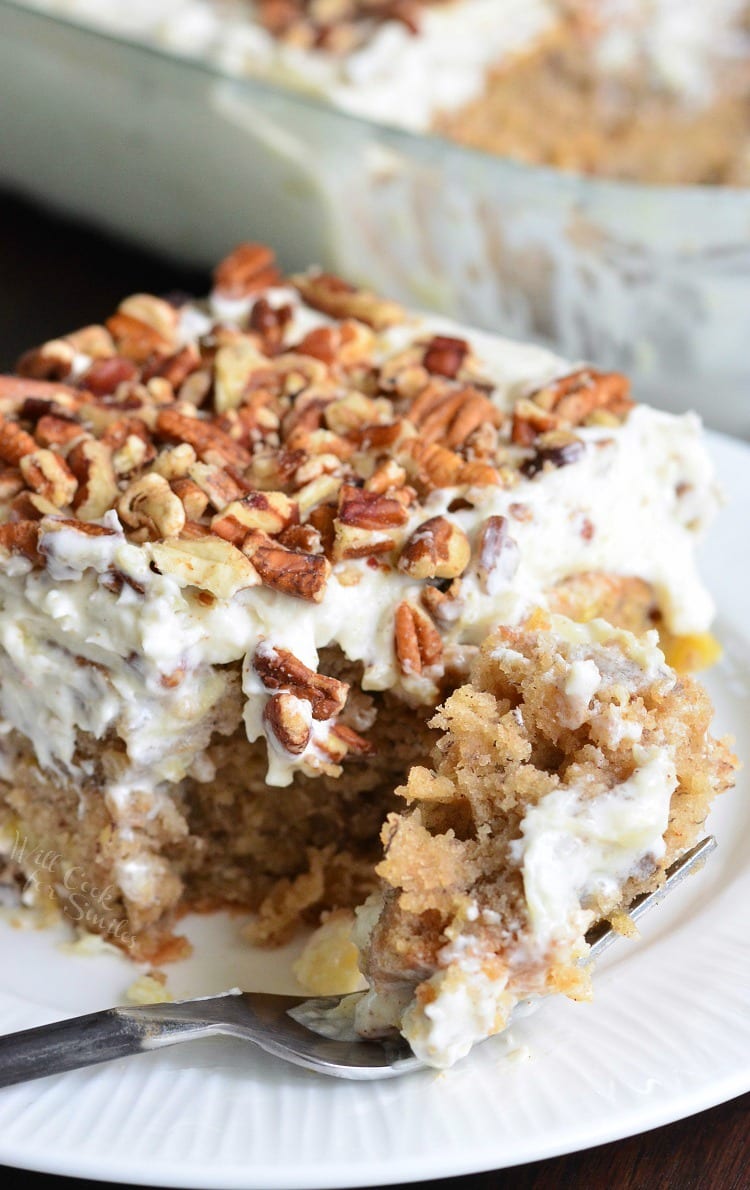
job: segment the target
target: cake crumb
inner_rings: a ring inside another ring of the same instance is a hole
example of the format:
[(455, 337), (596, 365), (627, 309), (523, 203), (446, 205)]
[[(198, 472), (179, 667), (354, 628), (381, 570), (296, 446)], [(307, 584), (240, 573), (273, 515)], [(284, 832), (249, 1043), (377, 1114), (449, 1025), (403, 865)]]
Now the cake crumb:
[(167, 977), (162, 971), (153, 970), (143, 974), (128, 987), (125, 993), (125, 1002), (134, 1005), (145, 1005), (172, 1002), (174, 998), (166, 987)]

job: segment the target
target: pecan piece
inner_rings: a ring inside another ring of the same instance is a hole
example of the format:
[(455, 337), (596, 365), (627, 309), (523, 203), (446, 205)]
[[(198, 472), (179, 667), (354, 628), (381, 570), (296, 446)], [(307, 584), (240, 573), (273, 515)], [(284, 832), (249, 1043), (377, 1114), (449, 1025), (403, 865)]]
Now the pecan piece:
[(417, 579), (442, 578), (455, 578), (462, 574), (470, 560), (471, 550), (467, 536), (460, 527), (442, 516), (431, 518), (420, 525), (405, 546), (398, 563), (398, 569)]
[(242, 487), (235, 477), (219, 466), (196, 462), (188, 467), (187, 474), (206, 495), (213, 508), (218, 511), (222, 510), (234, 501), (240, 500), (245, 493), (246, 489)]
[(264, 533), (252, 532), (245, 539), (242, 552), (250, 558), (264, 585), (291, 596), (319, 603), (323, 598), (331, 569), (330, 562), (321, 554), (308, 554), (294, 552), (274, 543)]
[(198, 535), (195, 524), (186, 524), (179, 540), (172, 539), (148, 545), (154, 564), (160, 573), (170, 575), (183, 584), (196, 587), (220, 599), (231, 599), (239, 590), (258, 585), (259, 576), (249, 560), (237, 549), (229, 543), (212, 535), (202, 536)]
[(370, 741), (366, 739), (349, 726), (343, 723), (336, 723), (331, 729), (331, 735), (335, 736), (345, 747), (346, 751), (349, 751), (364, 755), (372, 754), (375, 750), (375, 745)]
[(67, 457), (67, 461), (79, 485), (73, 501), (73, 505), (79, 518), (85, 521), (94, 520), (102, 516), (116, 501), (118, 494), (110, 449), (94, 438), (86, 438), (74, 444)]
[(25, 431), (16, 423), (7, 419), (0, 417), (0, 460), (8, 465), (17, 466), (25, 455), (34, 453), (37, 449), (37, 444), (32, 436)]
[(594, 369), (584, 368), (559, 378), (516, 403), (513, 416), (512, 440), (519, 445), (531, 445), (538, 434), (558, 429), (567, 430), (587, 423), (605, 412), (620, 423), (634, 405), (629, 395), (629, 381), (621, 373), (602, 373)]
[(287, 649), (261, 644), (256, 651), (253, 664), (256, 672), (266, 688), (274, 690), (285, 689), (297, 697), (308, 701), (312, 706), (313, 717), (320, 721), (331, 718), (340, 713), (346, 702), (349, 686), (334, 678), (319, 674), (309, 668)]
[(116, 355), (108, 358), (95, 360), (84, 375), (83, 381), (88, 391), (97, 396), (102, 397), (114, 393), (120, 384), (134, 381), (138, 375), (137, 365), (131, 359)]
[(172, 408), (161, 409), (157, 417), (156, 430), (159, 435), (170, 441), (189, 443), (195, 450), (199, 458), (208, 463), (215, 463), (221, 466), (229, 465), (241, 468), (247, 467), (252, 459), (249, 452), (225, 433), (210, 422), (198, 417), (190, 417)]
[(72, 345), (64, 339), (55, 339), (24, 353), (15, 364), (18, 375), (43, 380), (62, 380), (70, 374), (75, 360), (75, 351)]
[(237, 544), (242, 542), (250, 531), (255, 530), (274, 536), (299, 519), (298, 505), (282, 492), (266, 491), (253, 491), (238, 500), (231, 502), (214, 517), (211, 524), (212, 531), (220, 536)]
[(122, 523), (135, 530), (145, 529), (151, 538), (178, 537), (185, 525), (186, 515), (181, 499), (171, 489), (167, 480), (155, 473), (149, 473), (132, 483), (120, 497), (117, 507)]
[(86, 432), (81, 424), (53, 414), (46, 414), (38, 420), (35, 433), (36, 441), (43, 447), (57, 446), (63, 448), (67, 447)]
[(274, 252), (264, 245), (247, 241), (239, 245), (216, 266), (213, 275), (214, 290), (227, 297), (240, 299), (258, 291), (278, 284), (281, 278), (275, 263)]
[(416, 471), (416, 478), (427, 491), (439, 488), (468, 485), (487, 486), (500, 484), (500, 477), (496, 469), (488, 464), (479, 462), (467, 462), (454, 452), (443, 447), (436, 443), (424, 443), (420, 437), (409, 442), (404, 453), (404, 461), (411, 461)]
[(401, 672), (406, 676), (417, 676), (422, 674), (424, 670), (437, 665), (442, 659), (442, 640), (438, 631), (427, 615), (414, 605), (402, 600), (396, 609), (394, 630), (396, 656)]
[(169, 353), (172, 341), (160, 334), (158, 330), (137, 318), (120, 310), (108, 319), (106, 325), (114, 340), (119, 354), (136, 364), (145, 363), (152, 355)]
[(293, 308), (287, 303), (274, 308), (265, 297), (261, 297), (253, 305), (248, 321), (249, 329), (261, 336), (264, 352), (268, 355), (274, 355), (281, 347), (286, 327), (293, 317)]
[(223, 413), (240, 405), (247, 392), (254, 374), (267, 369), (269, 360), (258, 350), (256, 342), (250, 336), (243, 336), (221, 347), (217, 353), (214, 362), (214, 407), (218, 413)]
[(558, 468), (572, 464), (580, 460), (585, 454), (585, 444), (574, 435), (564, 430), (546, 432), (537, 438), (534, 454), (522, 463), (520, 469), (522, 474), (531, 480), (547, 466)]
[(380, 494), (344, 484), (340, 492), (338, 517), (343, 524), (363, 529), (376, 530), (385, 530), (403, 525), (408, 520), (408, 514), (399, 501)]
[(379, 331), (405, 320), (403, 308), (394, 302), (383, 299), (366, 290), (356, 288), (334, 274), (323, 272), (313, 272), (292, 277), (291, 281), (308, 305), (323, 312), (336, 319), (354, 318)]
[(76, 477), (63, 458), (48, 449), (40, 449), (21, 457), (20, 468), (27, 485), (57, 508), (61, 508), (71, 502), (77, 490), (78, 484)]
[(451, 379), (456, 377), (469, 351), (469, 345), (465, 340), (436, 334), (430, 341), (425, 348), (423, 363), (428, 372), (444, 376)]
[(0, 546), (9, 552), (21, 554), (38, 564), (44, 560), (38, 549), (39, 533), (39, 522), (22, 520), (0, 525)]
[(433, 380), (420, 393), (409, 408), (408, 419), (419, 428), (419, 440), (425, 443), (439, 442), (452, 449), (463, 446), (468, 438), (482, 423), (499, 424), (502, 418), (501, 413), (484, 394), (469, 386), (458, 390), (441, 381)]
[(309, 702), (303, 701), (291, 693), (282, 692), (273, 695), (266, 704), (263, 714), (265, 723), (283, 749), (293, 755), (298, 755), (304, 752), (310, 740), (311, 734), (311, 727), (309, 710), (310, 706)]
[(182, 502), (187, 520), (194, 521), (200, 519), (205, 512), (209, 502), (206, 493), (191, 479), (187, 477), (179, 477), (172, 480), (170, 484), (172, 490)]
[(487, 518), (482, 528), (479, 539), (478, 574), (482, 590), (488, 594), (496, 594), (500, 586), (514, 577), (520, 561), (520, 553), (516, 541), (510, 536), (508, 519), (500, 514)]
[(2, 467), (0, 470), (0, 503), (6, 503), (21, 492), (24, 487), (24, 481), (21, 473), (18, 468), (8, 467)]
[(59, 511), (58, 507), (40, 494), (31, 492), (27, 489), (20, 492), (12, 501), (10, 505), (9, 517), (10, 521), (40, 521), (44, 516), (56, 515)]

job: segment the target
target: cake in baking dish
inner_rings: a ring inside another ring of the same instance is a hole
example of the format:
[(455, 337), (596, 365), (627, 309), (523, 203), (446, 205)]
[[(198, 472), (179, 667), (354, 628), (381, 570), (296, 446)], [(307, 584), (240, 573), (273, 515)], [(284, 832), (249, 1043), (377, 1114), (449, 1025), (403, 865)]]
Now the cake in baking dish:
[(672, 183), (747, 184), (750, 176), (750, 37), (750, 9), (747, 0), (492, 0), (143, 0), (26, 0), (38, 6), (214, 62), (224, 70), (302, 89), (357, 115), (421, 132), (436, 130), (464, 144), (515, 158), (613, 177)]
[[(624, 376), (571, 364), (545, 351), (418, 315), (323, 272), (281, 279), (267, 249), (243, 244), (220, 265), (206, 302), (132, 295), (107, 320), (29, 350), (0, 385), (0, 823), (5, 879), (54, 898), (75, 923), (152, 962), (186, 953), (178, 919), (186, 910), (231, 905), (254, 911), (252, 938), (277, 943), (327, 909), (365, 905), (358, 930), (373, 991), (361, 1013), (364, 1030), (393, 1014), (394, 992), (415, 1039), (425, 1028), (424, 1003), (466, 977), (459, 951), (505, 963), (512, 938), (529, 958), (529, 970), (493, 992), (493, 1021), (554, 954), (550, 984), (580, 986), (573, 965), (586, 921), (614, 909), (695, 838), (711, 796), (731, 778), (730, 753), (706, 734), (710, 708), (697, 686), (668, 668), (712, 659), (712, 603), (695, 569), (694, 545), (717, 505), (714, 476), (697, 421), (634, 404)], [(568, 876), (544, 839), (549, 827), (581, 842), (581, 860)]]

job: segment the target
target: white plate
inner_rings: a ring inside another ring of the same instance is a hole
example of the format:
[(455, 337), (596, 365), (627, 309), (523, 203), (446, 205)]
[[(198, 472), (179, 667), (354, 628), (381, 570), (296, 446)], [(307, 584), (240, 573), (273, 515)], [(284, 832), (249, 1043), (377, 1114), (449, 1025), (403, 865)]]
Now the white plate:
[[(748, 779), (742, 773), (736, 790), (721, 799), (709, 822), (721, 845), (706, 868), (645, 921), (641, 939), (614, 947), (597, 972), (593, 1005), (553, 1000), (513, 1027), (511, 1039), (493, 1039), (445, 1075), (428, 1072), (381, 1084), (346, 1084), (289, 1068), (234, 1040), (206, 1041), (0, 1091), (0, 1162), (62, 1174), (158, 1185), (197, 1187), (340, 1187), (404, 1181), (494, 1169), (579, 1149), (658, 1126), (725, 1100), (750, 1089), (750, 956), (746, 907), (750, 900)], [(750, 732), (750, 629), (745, 622), (750, 581), (746, 523), (750, 504), (750, 447), (713, 435), (712, 445), (730, 501), (712, 534), (702, 559), (709, 584), (717, 597), (726, 658), (707, 680), (717, 708), (717, 729), (734, 733), (744, 751)], [(63, 931), (20, 930), (0, 924), (0, 1027), (7, 1032), (120, 1001), (134, 973), (120, 956), (74, 957), (59, 950)], [(169, 970), (170, 987), (179, 996), (218, 991), (233, 985), (293, 991), (288, 972), (289, 953), (257, 956), (236, 940), (237, 921), (213, 917), (190, 922), (197, 956)]]

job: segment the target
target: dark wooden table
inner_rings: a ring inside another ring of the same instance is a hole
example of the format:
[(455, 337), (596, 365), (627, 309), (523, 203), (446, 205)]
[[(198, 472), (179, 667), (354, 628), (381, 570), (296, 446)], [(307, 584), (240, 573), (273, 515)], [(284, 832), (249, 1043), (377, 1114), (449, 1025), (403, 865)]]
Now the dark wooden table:
[[(177, 289), (195, 293), (205, 292), (208, 277), (188, 272), (78, 227), (61, 221), (8, 196), (0, 196), (0, 370), (9, 368), (21, 350), (109, 314), (122, 296), (140, 289), (160, 293)], [(428, 1183), (437, 1190), (484, 1190), (496, 1186), (506, 1190), (696, 1190), (750, 1190), (750, 1098), (750, 1093), (712, 1110), (646, 1134), (579, 1153), (508, 1170)], [(0, 1187), (11, 1183), (20, 1190), (67, 1190), (73, 1180), (0, 1168)]]

